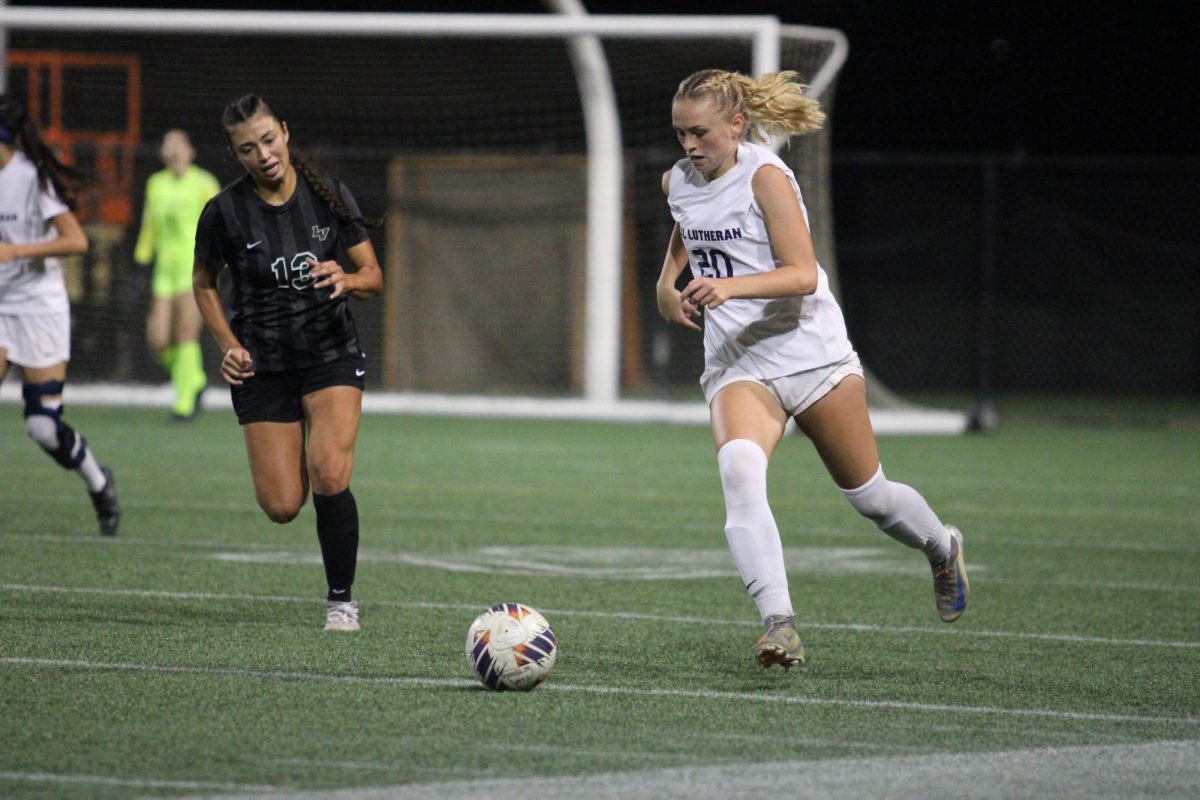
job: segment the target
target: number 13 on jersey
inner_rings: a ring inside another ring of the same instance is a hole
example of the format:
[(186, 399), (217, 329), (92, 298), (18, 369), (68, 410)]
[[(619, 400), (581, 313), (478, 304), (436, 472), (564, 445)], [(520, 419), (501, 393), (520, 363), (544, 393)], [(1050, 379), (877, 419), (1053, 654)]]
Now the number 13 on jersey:
[[(690, 251), (695, 258), (702, 277), (719, 278), (733, 276), (733, 272), (731, 259), (722, 251), (718, 249), (710, 249), (706, 251), (702, 248), (697, 248)], [(724, 269), (724, 274), (722, 274), (722, 261)]]
[(304, 290), (317, 280), (310, 273), (311, 267), (308, 262), (309, 258), (317, 260), (315, 254), (305, 251), (293, 256), (289, 265), (285, 257), (276, 258), (271, 264), (271, 268), (279, 288), (292, 288), (298, 290)]

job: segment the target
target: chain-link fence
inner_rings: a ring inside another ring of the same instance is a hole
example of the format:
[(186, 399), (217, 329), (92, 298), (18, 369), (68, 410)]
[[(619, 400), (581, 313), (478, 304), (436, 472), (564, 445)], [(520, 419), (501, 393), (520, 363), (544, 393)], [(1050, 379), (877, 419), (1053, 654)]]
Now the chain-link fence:
[(1200, 395), (1200, 231), (1195, 223), (1200, 207), (1200, 161), (1147, 159), (835, 154), (833, 187), (840, 271), (847, 322), (858, 349), (886, 383), (899, 390), (976, 391), (982, 378), (995, 392), (1032, 391)]

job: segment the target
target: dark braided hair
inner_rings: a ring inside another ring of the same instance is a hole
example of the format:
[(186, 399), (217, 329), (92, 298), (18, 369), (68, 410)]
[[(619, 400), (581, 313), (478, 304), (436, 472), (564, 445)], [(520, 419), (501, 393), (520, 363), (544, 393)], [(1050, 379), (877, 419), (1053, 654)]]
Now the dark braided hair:
[[(290, 161), (296, 170), (305, 177), (314, 192), (341, 221), (348, 223), (357, 223), (367, 227), (378, 227), (381, 222), (377, 219), (354, 215), (346, 206), (339, 195), (312, 165), (298, 153), (295, 148), (290, 148)], [(252, 94), (248, 94), (228, 104), (222, 114), (222, 124), (228, 137), (233, 127), (250, 119), (259, 114), (264, 114), (280, 121), (279, 117), (262, 97)]]
[(0, 143), (13, 145), (24, 153), (35, 166), (39, 184), (46, 189), (52, 188), (70, 209), (75, 209), (79, 191), (93, 182), (88, 173), (60, 161), (42, 138), (34, 121), (30, 119), (24, 104), (9, 94), (0, 94)]
[(294, 149), (291, 149), (291, 163), (308, 181), (313, 190), (318, 196), (333, 212), (343, 222), (355, 222), (370, 228), (379, 227), (381, 223), (378, 219), (361, 216), (354, 216), (343, 202), (339, 194), (335, 193), (315, 168)]

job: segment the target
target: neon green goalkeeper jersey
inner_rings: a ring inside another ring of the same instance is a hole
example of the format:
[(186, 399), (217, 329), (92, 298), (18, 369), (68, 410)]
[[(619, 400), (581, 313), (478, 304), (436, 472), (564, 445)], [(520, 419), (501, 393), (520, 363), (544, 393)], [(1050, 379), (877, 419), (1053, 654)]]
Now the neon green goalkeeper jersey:
[(215, 176), (203, 169), (193, 165), (178, 179), (168, 168), (156, 172), (147, 180), (141, 228), (133, 256), (139, 264), (155, 264), (155, 294), (190, 290), (190, 278), (193, 266), (196, 226), (205, 204), (220, 191), (220, 186)]

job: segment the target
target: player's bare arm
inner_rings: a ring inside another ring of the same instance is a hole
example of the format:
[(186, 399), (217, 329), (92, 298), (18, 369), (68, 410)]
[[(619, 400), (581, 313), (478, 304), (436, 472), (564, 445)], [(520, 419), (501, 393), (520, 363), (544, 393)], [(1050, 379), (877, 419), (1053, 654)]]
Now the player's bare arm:
[(688, 255), (681, 236), (678, 223), (673, 228), (661, 273), (656, 288), (658, 309), (665, 320), (699, 331), (699, 327), (694, 320), (700, 314), (697, 306), (676, 288), (676, 281), (688, 263)]
[[(676, 287), (676, 281), (689, 262), (677, 223), (673, 229), (661, 274), (656, 289), (658, 307), (661, 315), (668, 321), (699, 331), (700, 327), (692, 320), (699, 315), (699, 310), (689, 301), (685, 301)], [(661, 187), (664, 195), (669, 195), (670, 181), (672, 170), (666, 170), (661, 179)]]
[(221, 373), (224, 380), (231, 385), (241, 385), (244, 380), (253, 376), (253, 359), (250, 353), (243, 348), (228, 324), (216, 284), (217, 271), (197, 261), (193, 271), (193, 292), (202, 317), (212, 333), (223, 355), (221, 365)]
[(333, 299), (343, 294), (348, 294), (357, 299), (365, 299), (377, 295), (383, 288), (382, 272), (372, 245), (369, 241), (364, 241), (349, 248), (347, 252), (355, 268), (353, 272), (347, 273), (336, 260), (319, 262), (311, 258), (307, 259), (311, 269), (311, 274), (318, 279), (313, 288), (334, 287), (329, 299)]
[(50, 220), (57, 232), (57, 237), (49, 241), (22, 243), (0, 242), (0, 263), (22, 258), (40, 258), (58, 256), (83, 254), (87, 252), (88, 242), (86, 235), (74, 214), (67, 212), (54, 217)]

